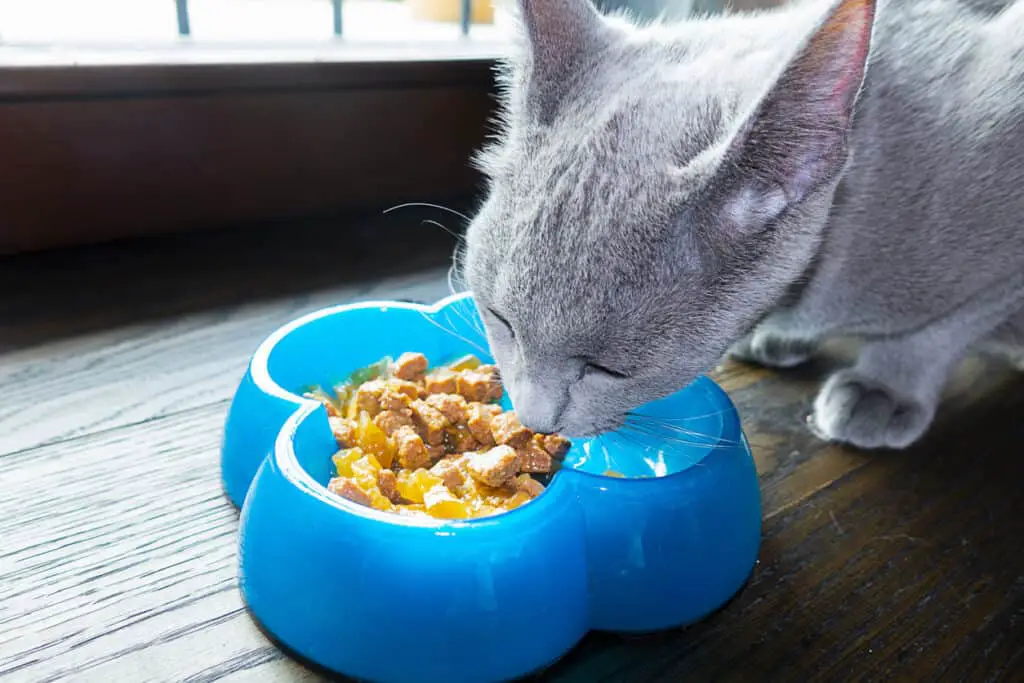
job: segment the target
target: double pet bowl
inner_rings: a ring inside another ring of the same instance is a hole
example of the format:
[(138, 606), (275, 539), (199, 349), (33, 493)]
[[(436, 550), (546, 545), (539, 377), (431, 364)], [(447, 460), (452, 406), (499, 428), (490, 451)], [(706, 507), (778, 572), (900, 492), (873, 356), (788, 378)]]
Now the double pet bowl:
[[(327, 669), (352, 678), (383, 683), (477, 683), (508, 680), (536, 672), (558, 660), (590, 630), (641, 634), (690, 624), (718, 609), (743, 586), (756, 561), (761, 531), (760, 493), (754, 464), (732, 402), (712, 380), (702, 377), (681, 391), (637, 411), (676, 429), (650, 430), (574, 440), (564, 466), (538, 498), (508, 513), (476, 520), (452, 521), (413, 518), (362, 507), (326, 491), (337, 446), (323, 406), (300, 395), (306, 386), (334, 384), (359, 367), (407, 351), (423, 352), (435, 364), (472, 352), (488, 361), (478, 315), (470, 295), (458, 295), (430, 307), (388, 301), (347, 305), (314, 312), (279, 329), (258, 347), (232, 402), (223, 441), (222, 476), (227, 496), (242, 509), (239, 538), (240, 588), (252, 614), (262, 627), (295, 653)], [(609, 469), (626, 476), (603, 476)]]

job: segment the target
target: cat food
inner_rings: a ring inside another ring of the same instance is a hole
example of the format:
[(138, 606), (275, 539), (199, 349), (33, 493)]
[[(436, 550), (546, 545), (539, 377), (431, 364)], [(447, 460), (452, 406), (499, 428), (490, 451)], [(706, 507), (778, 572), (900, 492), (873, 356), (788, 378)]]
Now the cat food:
[(328, 491), (361, 505), (398, 514), (446, 519), (467, 519), (504, 513), (537, 498), (546, 488), (540, 479), (557, 470), (571, 443), (558, 434), (536, 434), (521, 424), (513, 411), (504, 411), (497, 403), (503, 396), (498, 370), (471, 355), (432, 370), (424, 354), (404, 353), (397, 360), (385, 359), (352, 375), (352, 379), (329, 392), (317, 387), (305, 395), (323, 403), (328, 411), (330, 426), (340, 449), (333, 457), (335, 475), (329, 482)]

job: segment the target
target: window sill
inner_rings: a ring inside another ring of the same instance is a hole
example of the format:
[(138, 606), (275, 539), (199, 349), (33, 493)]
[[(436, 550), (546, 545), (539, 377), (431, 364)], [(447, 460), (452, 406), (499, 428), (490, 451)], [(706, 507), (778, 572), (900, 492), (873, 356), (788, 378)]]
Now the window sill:
[(423, 40), (410, 42), (333, 40), (308, 43), (223, 43), (209, 44), (193, 43), (186, 39), (174, 44), (138, 46), (42, 45), (19, 45), (5, 44), (0, 47), (0, 67), (145, 66), (180, 66), (275, 63), (356, 63), (369, 62), (493, 60), (507, 53), (511, 43), (505, 40), (483, 40), (472, 38), (458, 38), (447, 40)]

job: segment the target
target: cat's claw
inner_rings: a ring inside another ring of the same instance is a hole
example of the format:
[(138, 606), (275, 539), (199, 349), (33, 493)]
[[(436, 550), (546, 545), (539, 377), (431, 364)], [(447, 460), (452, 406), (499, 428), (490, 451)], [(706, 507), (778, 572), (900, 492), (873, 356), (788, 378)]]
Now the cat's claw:
[(852, 370), (842, 370), (831, 376), (817, 396), (812, 417), (808, 422), (813, 433), (824, 440), (848, 444), (865, 449), (902, 449), (916, 442), (928, 428), (935, 413), (935, 406), (926, 406), (914, 400), (898, 396), (891, 389)]
[(782, 369), (796, 367), (810, 360), (816, 349), (815, 343), (810, 341), (784, 337), (763, 332), (755, 332), (742, 340), (732, 347), (729, 352), (730, 358), (742, 362)]

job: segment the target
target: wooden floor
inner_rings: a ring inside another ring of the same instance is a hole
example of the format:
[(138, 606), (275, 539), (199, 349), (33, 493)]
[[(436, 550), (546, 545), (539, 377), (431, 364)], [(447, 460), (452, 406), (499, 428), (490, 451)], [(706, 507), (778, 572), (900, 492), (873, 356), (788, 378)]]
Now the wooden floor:
[[(369, 297), (434, 300), (447, 293), (445, 274), (453, 239), (420, 219), (450, 220), (443, 213), (415, 212), (396, 215), (305, 226), (266, 226), (249, 230), (0, 261), (0, 681), (313, 681), (321, 678), (285, 657), (256, 630), (242, 606), (234, 577), (237, 515), (220, 492), (217, 449), (228, 400), (250, 354), (266, 333), (299, 314), (329, 304)], [(971, 360), (957, 378), (939, 424), (924, 444), (908, 453), (867, 455), (821, 444), (808, 434), (803, 423), (817, 381), (841, 356), (788, 376), (728, 364), (716, 374), (740, 407), (761, 475), (765, 511), (763, 551), (755, 575), (740, 595), (721, 612), (696, 627), (635, 641), (594, 634), (543, 678), (552, 681), (969, 681), (1024, 680), (1024, 381), (998, 366)]]

